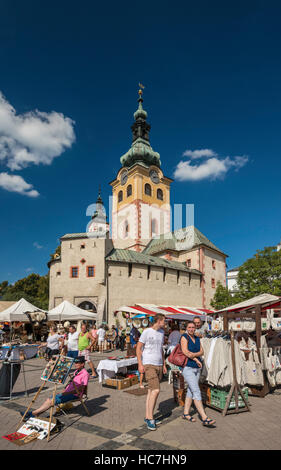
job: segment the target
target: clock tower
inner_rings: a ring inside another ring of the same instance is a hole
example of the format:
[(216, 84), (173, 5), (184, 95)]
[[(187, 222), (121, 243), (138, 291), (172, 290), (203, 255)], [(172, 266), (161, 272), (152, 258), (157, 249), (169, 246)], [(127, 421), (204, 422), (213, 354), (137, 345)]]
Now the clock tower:
[(160, 155), (152, 149), (149, 138), (150, 126), (146, 121), (147, 113), (143, 108), (142, 90), (139, 90), (138, 108), (134, 115), (135, 121), (131, 127), (132, 131), (132, 146), (120, 159), (122, 166), (117, 175), (116, 179), (110, 183), (113, 191), (112, 218), (112, 237), (115, 248), (124, 248), (141, 252), (144, 249), (151, 238), (170, 231), (170, 185), (173, 180), (164, 176), (161, 167)]

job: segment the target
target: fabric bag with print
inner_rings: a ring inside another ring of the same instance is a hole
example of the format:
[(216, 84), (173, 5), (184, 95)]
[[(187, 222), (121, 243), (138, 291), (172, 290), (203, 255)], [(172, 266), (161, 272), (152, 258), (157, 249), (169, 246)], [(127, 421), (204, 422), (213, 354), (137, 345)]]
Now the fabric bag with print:
[(251, 319), (247, 320), (244, 320), (243, 323), (243, 330), (247, 332), (251, 332), (255, 331), (256, 327), (256, 323), (255, 320)]
[(276, 367), (276, 359), (274, 355), (272, 354), (272, 350), (273, 349), (269, 348), (266, 359), (267, 369), (267, 370), (271, 372), (275, 371)]
[(249, 360), (244, 362), (244, 365), (246, 377), (246, 382), (248, 385), (259, 386), (263, 386), (264, 384), (264, 378), (263, 376), (262, 367), (260, 363), (254, 360), (254, 356), (252, 351), (249, 356)]
[(271, 325), (272, 329), (276, 331), (280, 331), (281, 329), (281, 318), (279, 317), (277, 318), (271, 318)]

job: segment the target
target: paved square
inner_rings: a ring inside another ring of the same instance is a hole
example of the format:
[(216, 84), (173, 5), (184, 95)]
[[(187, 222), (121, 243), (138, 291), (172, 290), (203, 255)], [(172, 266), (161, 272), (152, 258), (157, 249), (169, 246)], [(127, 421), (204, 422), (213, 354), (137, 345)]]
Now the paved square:
[[(190, 450), (281, 450), (280, 412), (281, 398), (281, 389), (277, 390), (264, 398), (250, 397), (251, 412), (223, 417), (221, 413), (206, 407), (208, 416), (216, 419), (217, 425), (214, 429), (204, 428), (195, 414), (196, 422), (192, 423), (182, 420), (181, 416), (183, 409), (175, 404), (173, 397), (173, 388), (167, 381), (162, 382), (160, 395), (156, 412), (158, 416), (162, 416), (163, 420), (155, 432), (149, 431), (144, 422), (144, 417), (146, 396), (137, 396), (104, 387), (95, 380), (89, 382), (87, 406), (90, 412), (89, 418), (78, 401), (65, 418), (62, 414), (59, 418), (66, 426), (61, 433), (52, 436), (50, 442), (37, 440), (24, 446), (19, 447), (1, 438), (0, 443), (0, 449), (19, 450), (77, 450), (82, 449), (89, 450), (93, 449), (114, 450), (136, 449), (145, 450), (173, 450), (177, 449)], [(33, 359), (25, 362), (26, 378), (27, 386), (30, 397), (20, 396), (13, 400), (0, 402), (0, 428), (1, 436), (16, 431), (20, 418), (19, 411), (24, 411), (41, 384), (40, 376), (45, 364), (43, 359)], [(53, 384), (47, 384), (40, 396), (33, 406), (33, 410), (53, 392)], [(14, 394), (24, 391), (22, 373), (15, 384)], [(92, 357), (96, 366), (102, 358), (106, 357), (106, 355), (93, 354)], [(63, 386), (59, 386), (57, 390), (62, 391)]]

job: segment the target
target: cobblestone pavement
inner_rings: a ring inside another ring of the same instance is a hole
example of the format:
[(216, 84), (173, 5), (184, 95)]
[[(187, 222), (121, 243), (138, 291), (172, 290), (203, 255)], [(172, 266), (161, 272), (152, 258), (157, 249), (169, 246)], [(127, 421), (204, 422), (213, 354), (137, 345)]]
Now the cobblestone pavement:
[[(281, 406), (281, 390), (277, 390), (264, 398), (250, 397), (251, 411), (234, 415), (229, 415), (222, 417), (221, 413), (209, 408), (206, 409), (209, 417), (216, 419), (217, 424), (215, 428), (204, 428), (199, 420), (194, 423), (183, 421), (181, 417), (183, 409), (174, 403), (172, 386), (166, 381), (161, 384), (161, 391), (158, 402), (157, 415), (163, 417), (162, 424), (158, 426), (157, 431), (148, 431), (144, 423), (144, 413), (146, 396), (135, 396), (124, 392), (105, 388), (95, 380), (89, 382), (87, 406), (91, 414), (88, 418), (80, 404), (75, 405), (67, 417), (63, 416), (58, 417), (65, 425), (62, 432), (52, 436), (48, 444), (46, 439), (42, 441), (37, 440), (20, 448), (4, 439), (0, 439), (0, 449), (15, 450), (77, 450), (81, 449), (90, 450), (177, 450), (281, 450), (280, 412)], [(44, 359), (33, 359), (25, 362), (26, 380), (30, 396), (26, 397), (21, 395), (10, 401), (0, 401), (0, 436), (13, 432), (17, 429), (20, 418), (19, 411), (24, 411), (41, 384), (40, 376), (45, 364)], [(43, 390), (33, 409), (47, 397), (51, 395), (54, 385), (49, 383)], [(24, 390), (22, 373), (20, 375), (12, 392), (16, 394)], [(95, 365), (109, 354), (101, 355), (96, 353), (92, 355)], [(62, 390), (64, 386), (59, 386), (58, 391)]]

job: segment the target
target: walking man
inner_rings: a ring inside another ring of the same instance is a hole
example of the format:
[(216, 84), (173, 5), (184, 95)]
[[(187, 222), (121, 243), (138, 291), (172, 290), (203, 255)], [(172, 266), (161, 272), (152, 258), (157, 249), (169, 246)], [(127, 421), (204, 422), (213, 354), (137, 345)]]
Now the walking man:
[(138, 369), (141, 374), (145, 373), (146, 379), (148, 383), (148, 391), (146, 403), (146, 414), (145, 421), (149, 430), (156, 430), (157, 421), (153, 417), (155, 407), (160, 390), (160, 383), (163, 373), (166, 374), (167, 370), (165, 365), (163, 348), (164, 340), (164, 328), (165, 316), (161, 314), (157, 314), (154, 318), (154, 322), (153, 326), (144, 330), (137, 344), (136, 351), (138, 362)]
[(79, 352), (78, 356), (84, 356), (85, 358), (86, 363), (88, 363), (91, 369), (92, 373), (91, 378), (95, 378), (99, 376), (98, 375), (95, 370), (94, 367), (93, 363), (90, 358), (90, 350), (94, 340), (93, 339), (91, 334), (87, 330), (87, 325), (83, 323), (81, 327), (81, 331), (79, 335), (78, 342), (78, 346)]

